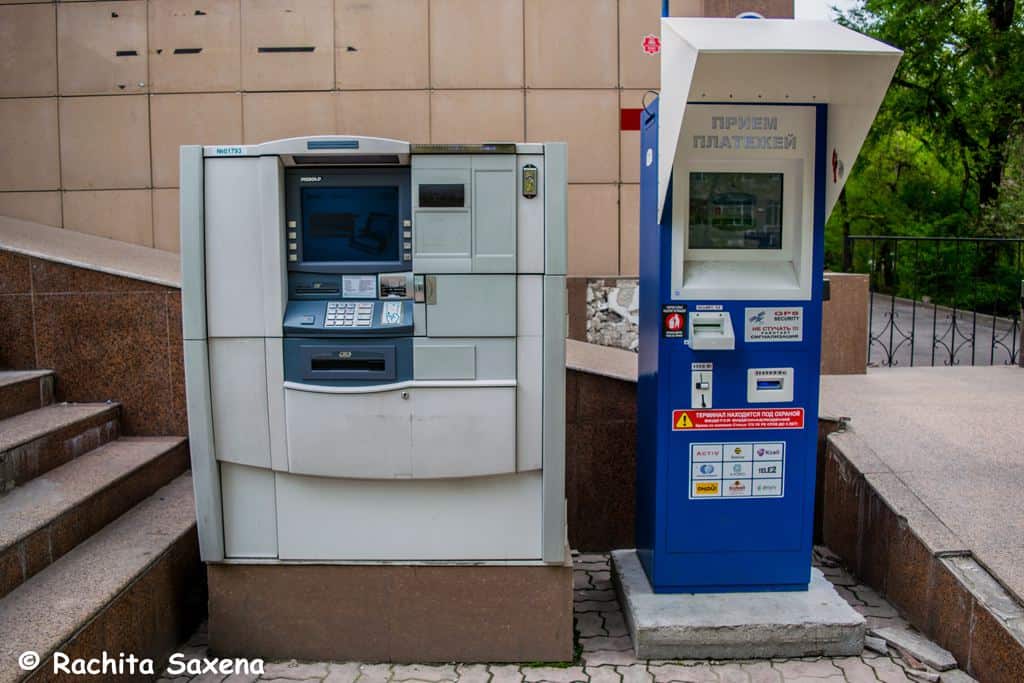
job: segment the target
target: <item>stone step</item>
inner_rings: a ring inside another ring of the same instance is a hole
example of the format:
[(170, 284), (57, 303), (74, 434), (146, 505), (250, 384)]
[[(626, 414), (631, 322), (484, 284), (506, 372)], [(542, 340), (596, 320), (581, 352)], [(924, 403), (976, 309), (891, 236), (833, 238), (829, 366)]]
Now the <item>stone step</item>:
[(77, 457), (117, 438), (119, 433), (120, 403), (103, 403), (59, 404), (51, 405), (0, 420), (0, 494), (20, 485)]
[[(53, 654), (59, 651), (71, 658), (100, 658), (104, 652), (117, 661), (122, 653), (155, 660), (155, 671), (198, 624), (204, 610), (205, 599), (203, 566), (199, 559), (191, 476), (184, 473), (0, 600), (0, 683), (24, 680), (32, 673), (20, 669), (17, 658), (25, 651), (37, 652), (41, 659), (33, 680), (65, 680), (73, 677), (53, 675)], [(149, 676), (109, 676), (105, 680), (150, 680)]]
[(30, 370), (28, 371), (0, 371), (0, 419), (6, 418), (43, 407), (53, 403), (54, 382), (54, 373), (50, 370)]
[(122, 439), (108, 443), (42, 475), (19, 487), (0, 499), (0, 598), (59, 558), (188, 468), (188, 455), (185, 439), (180, 437), (142, 437)]

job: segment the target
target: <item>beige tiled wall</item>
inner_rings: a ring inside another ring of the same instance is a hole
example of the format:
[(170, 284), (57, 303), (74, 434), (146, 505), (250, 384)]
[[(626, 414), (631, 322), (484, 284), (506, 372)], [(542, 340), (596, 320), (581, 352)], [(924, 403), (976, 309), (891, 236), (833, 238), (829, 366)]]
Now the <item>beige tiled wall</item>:
[[(636, 274), (639, 132), (620, 130), (620, 110), (640, 108), (646, 90), (659, 87), (658, 58), (641, 51), (643, 36), (657, 32), (661, 0), (86, 0), (48, 2), (0, 0), (0, 213), (172, 251), (178, 250), (178, 145), (189, 143), (250, 143), (292, 135), (349, 133), (437, 143), (506, 140), (566, 140), (570, 147), (570, 272), (575, 275)], [(770, 16), (792, 16), (792, 0), (670, 0), (673, 16), (733, 16), (746, 9)]]

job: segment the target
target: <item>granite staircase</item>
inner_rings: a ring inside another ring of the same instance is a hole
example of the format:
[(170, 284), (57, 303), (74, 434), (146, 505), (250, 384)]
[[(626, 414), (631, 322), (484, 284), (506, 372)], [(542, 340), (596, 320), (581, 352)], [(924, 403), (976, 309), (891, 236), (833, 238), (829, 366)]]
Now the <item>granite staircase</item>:
[[(118, 657), (120, 652), (154, 660), (156, 668), (192, 631), (205, 611), (205, 579), (199, 559), (186, 439), (179, 437), (125, 437), (120, 434), (120, 405), (116, 402), (71, 404), (54, 402), (54, 374), (48, 370), (0, 372), (0, 682), (64, 680), (53, 673), (52, 658), (57, 651), (74, 658)], [(31, 671), (23, 671), (17, 659), (25, 651), (37, 652), (42, 663)]]

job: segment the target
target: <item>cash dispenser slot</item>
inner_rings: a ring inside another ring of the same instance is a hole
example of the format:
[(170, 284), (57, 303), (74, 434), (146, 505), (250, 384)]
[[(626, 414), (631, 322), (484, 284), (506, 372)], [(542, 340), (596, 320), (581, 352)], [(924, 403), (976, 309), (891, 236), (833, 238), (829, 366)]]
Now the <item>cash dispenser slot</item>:
[(381, 381), (394, 380), (396, 376), (396, 349), (394, 345), (356, 346), (342, 343), (329, 345), (304, 345), (299, 347), (303, 380), (364, 380)]

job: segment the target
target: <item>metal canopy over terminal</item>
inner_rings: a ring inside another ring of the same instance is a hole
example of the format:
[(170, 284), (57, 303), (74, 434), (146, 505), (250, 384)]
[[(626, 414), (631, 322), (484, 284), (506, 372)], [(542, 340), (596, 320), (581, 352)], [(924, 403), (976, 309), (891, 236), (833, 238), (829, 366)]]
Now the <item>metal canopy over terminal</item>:
[[(662, 35), (658, 185), (658, 215), (661, 219), (688, 102), (716, 103), (829, 104), (827, 149), (835, 168), (826, 189), (826, 215), (830, 212), (861, 147), (902, 54), (900, 50), (828, 21), (790, 20), (747, 20), (692, 18), (662, 18)], [(755, 135), (759, 131), (741, 128), (738, 124), (729, 134)]]

